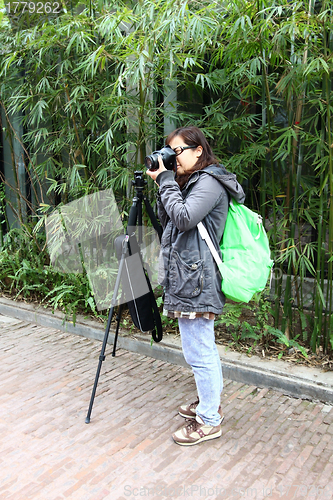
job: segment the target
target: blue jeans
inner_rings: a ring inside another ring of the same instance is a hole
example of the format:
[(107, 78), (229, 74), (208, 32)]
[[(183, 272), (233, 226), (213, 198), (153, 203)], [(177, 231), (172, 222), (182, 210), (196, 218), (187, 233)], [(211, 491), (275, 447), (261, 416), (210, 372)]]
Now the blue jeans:
[(197, 413), (206, 424), (212, 426), (218, 426), (220, 419), (218, 409), (220, 405), (220, 398), (223, 388), (223, 380), (221, 362), (215, 342), (214, 325), (214, 320), (209, 320), (202, 317), (199, 317), (194, 319), (178, 318), (178, 321), (181, 337), (183, 353), (186, 361), (192, 368), (196, 384), (199, 401), (197, 408)]

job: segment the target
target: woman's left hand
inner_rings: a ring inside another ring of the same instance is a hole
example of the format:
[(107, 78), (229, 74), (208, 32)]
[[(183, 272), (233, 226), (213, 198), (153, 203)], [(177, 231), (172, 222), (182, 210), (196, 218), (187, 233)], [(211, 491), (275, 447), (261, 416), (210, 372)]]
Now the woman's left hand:
[(158, 170), (153, 171), (149, 170), (146, 170), (146, 174), (149, 176), (156, 182), (156, 179), (160, 173), (167, 170), (164, 165), (161, 156), (158, 157), (159, 166)]

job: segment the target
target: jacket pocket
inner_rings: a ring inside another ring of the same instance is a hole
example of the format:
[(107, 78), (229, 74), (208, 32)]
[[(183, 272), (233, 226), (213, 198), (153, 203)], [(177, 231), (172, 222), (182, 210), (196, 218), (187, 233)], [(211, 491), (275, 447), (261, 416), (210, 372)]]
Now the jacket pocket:
[(192, 263), (187, 263), (179, 256), (178, 252), (174, 251), (172, 257), (172, 261), (169, 270), (169, 284), (171, 293), (182, 298), (189, 298), (198, 296), (202, 291), (204, 283), (204, 264), (202, 259)]

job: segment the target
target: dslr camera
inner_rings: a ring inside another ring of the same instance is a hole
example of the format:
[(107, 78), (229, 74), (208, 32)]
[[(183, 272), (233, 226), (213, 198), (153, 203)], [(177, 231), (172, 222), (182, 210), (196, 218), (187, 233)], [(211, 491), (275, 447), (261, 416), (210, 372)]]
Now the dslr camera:
[(172, 148), (168, 144), (160, 150), (155, 151), (150, 155), (145, 157), (144, 163), (147, 169), (151, 171), (155, 171), (158, 170), (159, 166), (158, 160), (158, 156), (161, 156), (164, 165), (167, 170), (174, 170), (176, 167), (176, 155)]

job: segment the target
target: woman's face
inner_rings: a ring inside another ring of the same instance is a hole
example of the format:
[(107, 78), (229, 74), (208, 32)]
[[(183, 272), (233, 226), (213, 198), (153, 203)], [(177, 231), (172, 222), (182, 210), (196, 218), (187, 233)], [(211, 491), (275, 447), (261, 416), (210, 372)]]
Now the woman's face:
[[(179, 154), (176, 158), (177, 162), (177, 175), (182, 176), (180, 175), (185, 175), (191, 173), (193, 167), (197, 162), (198, 158), (202, 155), (202, 146), (198, 146), (190, 149), (186, 149)], [(177, 151), (177, 148), (182, 147), (188, 147), (188, 146), (179, 134), (170, 140), (169, 146), (173, 149)]]

